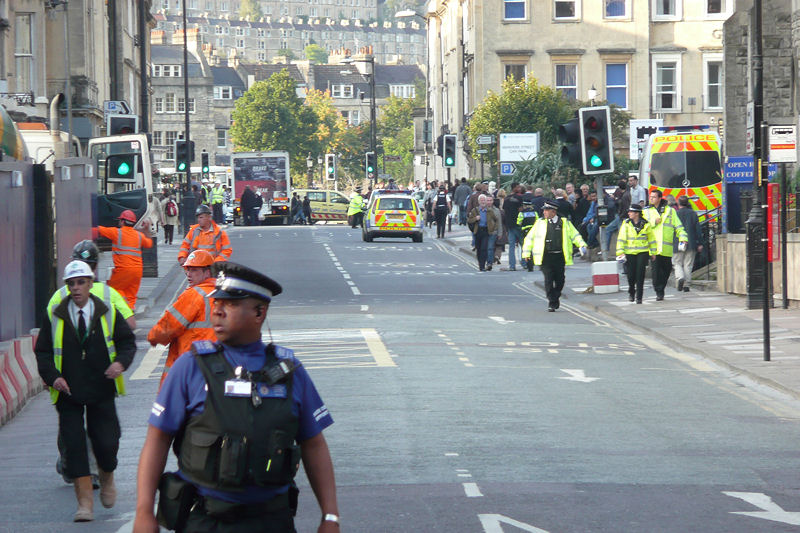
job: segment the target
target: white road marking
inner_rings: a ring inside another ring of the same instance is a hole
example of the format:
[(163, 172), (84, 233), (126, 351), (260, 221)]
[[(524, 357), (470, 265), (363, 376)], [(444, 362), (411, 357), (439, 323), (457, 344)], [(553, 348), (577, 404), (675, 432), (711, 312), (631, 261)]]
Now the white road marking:
[(549, 532), (526, 523), (515, 520), (500, 514), (479, 514), (478, 517), (483, 528), (484, 533), (504, 533), (504, 530), (502, 526), (503, 523), (529, 533), (549, 533)]
[(361, 311), (365, 311), (364, 312), (368, 311), (369, 307), (368, 305), (361, 305)]
[(484, 497), (480, 490), (477, 484), (473, 482), (466, 482), (462, 484), (466, 496), (471, 498), (480, 497)]
[(580, 369), (559, 369), (564, 372), (570, 375), (567, 377), (559, 377), (558, 379), (570, 380), (579, 382), (588, 383), (601, 379), (602, 378), (586, 377), (584, 370)]
[(649, 348), (685, 363), (697, 371), (706, 372), (712, 372), (716, 369), (705, 361), (698, 359), (686, 354), (681, 353), (668, 346), (653, 339), (646, 335), (634, 334), (628, 334), (630, 338), (643, 344)]
[(361, 294), (359, 290), (355, 287), (350, 287), (353, 294), (355, 295), (359, 295)]
[(502, 325), (514, 323), (516, 321), (510, 320), (506, 320), (505, 318), (498, 316), (488, 316), (488, 318), (497, 322)]
[(723, 494), (743, 500), (758, 508), (762, 509), (762, 511), (747, 511), (731, 512), (731, 514), (736, 514), (748, 516), (794, 525), (800, 525), (800, 512), (792, 512), (786, 511), (772, 501), (772, 498), (763, 493), (741, 492), (729, 492), (723, 491)]
[(154, 347), (150, 347), (142, 359), (135, 372), (130, 376), (129, 380), (139, 380), (150, 379), (154, 371), (158, 367), (166, 347), (162, 345), (157, 345)]
[(443, 455), (450, 457), (455, 457), (459, 456), (459, 454), (455, 452), (447, 452)]

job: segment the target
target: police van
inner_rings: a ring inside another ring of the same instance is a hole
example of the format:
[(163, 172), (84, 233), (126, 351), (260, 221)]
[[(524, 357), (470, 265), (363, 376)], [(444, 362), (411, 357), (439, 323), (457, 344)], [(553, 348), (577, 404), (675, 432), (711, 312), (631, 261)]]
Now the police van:
[(639, 170), (639, 184), (648, 190), (660, 189), (664, 196), (671, 195), (675, 198), (685, 194), (689, 199), (690, 204), (697, 211), (703, 213), (719, 208), (722, 202), (722, 166), (719, 135), (707, 126), (671, 126), (658, 128), (657, 132), (648, 138), (642, 154)]
[(301, 200), (305, 197), (308, 197), (311, 210), (311, 222), (313, 223), (318, 221), (347, 222), (347, 212), (350, 201), (343, 193), (331, 190), (309, 189), (294, 189), (293, 192), (296, 192)]

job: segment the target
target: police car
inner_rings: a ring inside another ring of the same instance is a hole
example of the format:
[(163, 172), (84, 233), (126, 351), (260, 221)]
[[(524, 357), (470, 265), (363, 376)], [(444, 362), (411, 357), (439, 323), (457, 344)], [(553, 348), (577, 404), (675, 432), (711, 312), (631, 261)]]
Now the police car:
[(373, 192), (362, 226), (362, 240), (369, 243), (376, 237), (410, 237), (415, 242), (423, 242), (424, 218), (419, 205), (414, 197), (410, 194), (394, 190), (382, 190)]

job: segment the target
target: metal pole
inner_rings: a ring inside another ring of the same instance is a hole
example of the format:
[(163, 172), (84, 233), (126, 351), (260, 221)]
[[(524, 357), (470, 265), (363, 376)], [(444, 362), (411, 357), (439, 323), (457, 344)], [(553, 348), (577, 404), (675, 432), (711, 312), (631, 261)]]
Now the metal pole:
[(482, 153), (480, 157), (481, 169), (481, 182), (483, 182), (484, 178), (484, 156)]
[[(68, 8), (68, 3), (64, 2), (64, 20), (65, 42), (65, 90), (67, 113), (67, 124), (68, 136), (66, 152), (67, 157), (72, 157), (72, 105), (71, 82), (70, 44), (70, 40)], [(51, 129), (61, 129), (59, 125), (51, 125)]]
[[(185, 127), (184, 138), (188, 144), (190, 140), (189, 104), (188, 69), (188, 46), (187, 23), (187, 11), (186, 0), (182, 2), (183, 39), (184, 43), (183, 52), (184, 101), (184, 111)], [(188, 232), (190, 226), (195, 219), (195, 197), (192, 191), (191, 180), (191, 160), (185, 176), (185, 190), (183, 198), (182, 219), (184, 227), (183, 231)]]
[(786, 166), (784, 162), (781, 165), (781, 213), (780, 217), (781, 221), (781, 257), (782, 291), (782, 309), (788, 309), (788, 268), (787, 245), (787, 201), (788, 197), (786, 171)]
[[(771, 279), (772, 265), (767, 244), (768, 239), (767, 222), (769, 214), (767, 208), (768, 163), (763, 157), (759, 162), (759, 169), (761, 189), (760, 199), (762, 203), (762, 217), (763, 221), (762, 232), (763, 266), (764, 264), (762, 301), (763, 309), (763, 348), (764, 352), (763, 361), (771, 361), (770, 348), (770, 326), (769, 319), (770, 313)], [(766, 122), (762, 122), (760, 134), (761, 139), (762, 155), (767, 144), (767, 132), (768, 128)]]
[(370, 133), (371, 151), (377, 154), (376, 149), (377, 142), (376, 135), (377, 137), (376, 118), (376, 85), (375, 74), (376, 70), (375, 65), (375, 59), (373, 55), (368, 56), (368, 61), (371, 65), (370, 87), (371, 91), (370, 114)]
[(149, 36), (146, 26), (146, 12), (144, 2), (135, 4), (138, 6), (138, 36), (140, 40), (139, 56), (140, 68), (140, 103), (139, 107), (140, 115), (140, 132), (147, 133), (150, 128), (149, 121), (148, 100), (149, 102), (148, 82), (149, 78), (147, 68), (147, 48)]

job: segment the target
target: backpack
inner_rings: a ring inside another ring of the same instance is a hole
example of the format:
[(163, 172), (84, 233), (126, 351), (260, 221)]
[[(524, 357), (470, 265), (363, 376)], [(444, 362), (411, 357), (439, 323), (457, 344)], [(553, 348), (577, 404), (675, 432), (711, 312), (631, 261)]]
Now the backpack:
[(171, 200), (166, 203), (165, 211), (167, 216), (176, 216), (177, 214), (177, 206), (175, 202)]

